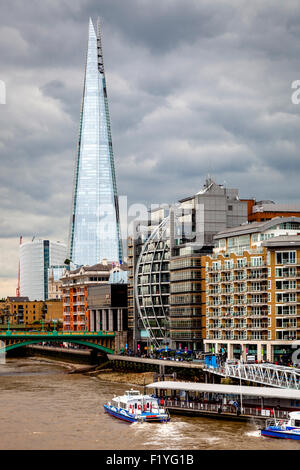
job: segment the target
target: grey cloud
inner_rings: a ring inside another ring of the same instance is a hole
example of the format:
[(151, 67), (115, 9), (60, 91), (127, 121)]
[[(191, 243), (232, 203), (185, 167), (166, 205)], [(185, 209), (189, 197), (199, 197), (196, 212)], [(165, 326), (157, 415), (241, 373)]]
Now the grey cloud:
[[(165, 0), (158, 2), (144, 0), (53, 0), (20, 2), (13, 0), (0, 5), (0, 54), (2, 69), (0, 78), (7, 84), (7, 106), (0, 105), (0, 193), (1, 207), (0, 248), (9, 245), (12, 253), (14, 237), (36, 235), (67, 240), (73, 176), (73, 165), (76, 151), (89, 16), (101, 17), (105, 63), (119, 194), (128, 196), (129, 202), (166, 203), (199, 191), (208, 172), (219, 182), (239, 188), (242, 197), (300, 202), (298, 191), (300, 106), (291, 104), (291, 81), (299, 79), (300, 35), (300, 15), (297, 0), (287, 0), (283, 3), (251, 1)], [(15, 272), (16, 256), (11, 258), (10, 274)]]

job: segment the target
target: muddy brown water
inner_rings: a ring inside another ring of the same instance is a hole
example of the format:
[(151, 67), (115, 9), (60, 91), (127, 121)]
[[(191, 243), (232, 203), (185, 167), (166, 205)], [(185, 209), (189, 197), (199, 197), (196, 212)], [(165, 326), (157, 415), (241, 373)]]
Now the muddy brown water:
[(241, 449), (300, 450), (300, 442), (270, 439), (260, 437), (259, 424), (254, 422), (242, 423), (198, 417), (173, 416), (169, 423), (127, 424), (104, 413), (103, 404), (115, 394), (118, 395), (133, 385), (117, 384), (101, 381), (97, 378), (79, 374), (68, 374), (67, 369), (58, 363), (52, 363), (34, 358), (8, 359), (6, 364), (0, 364), (0, 391), (1, 407), (0, 430), (0, 449), (60, 449), (153, 450), (195, 450), (199, 449), (228, 450)]

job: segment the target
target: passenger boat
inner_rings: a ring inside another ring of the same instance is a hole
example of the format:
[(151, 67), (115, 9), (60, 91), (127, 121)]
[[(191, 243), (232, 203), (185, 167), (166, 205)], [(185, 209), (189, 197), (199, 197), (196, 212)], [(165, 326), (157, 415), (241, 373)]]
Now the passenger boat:
[(114, 397), (111, 402), (107, 402), (104, 406), (104, 411), (115, 417), (130, 422), (166, 422), (170, 420), (170, 416), (168, 410), (159, 405), (159, 400), (149, 395), (143, 395), (138, 391), (131, 389), (130, 391), (126, 391), (123, 396)]
[(289, 420), (277, 420), (279, 419), (268, 420), (265, 428), (261, 430), (261, 436), (277, 438), (285, 439), (289, 439), (300, 440), (300, 412), (289, 412)]

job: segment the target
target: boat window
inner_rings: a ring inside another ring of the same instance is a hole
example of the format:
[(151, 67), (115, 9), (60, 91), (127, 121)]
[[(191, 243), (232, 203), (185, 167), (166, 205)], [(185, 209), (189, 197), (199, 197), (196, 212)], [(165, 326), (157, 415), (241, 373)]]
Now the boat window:
[(149, 401), (147, 404), (147, 408), (149, 409)]
[(135, 410), (137, 407), (137, 403), (134, 404)]
[(300, 427), (300, 420), (295, 420), (295, 425), (296, 427)]

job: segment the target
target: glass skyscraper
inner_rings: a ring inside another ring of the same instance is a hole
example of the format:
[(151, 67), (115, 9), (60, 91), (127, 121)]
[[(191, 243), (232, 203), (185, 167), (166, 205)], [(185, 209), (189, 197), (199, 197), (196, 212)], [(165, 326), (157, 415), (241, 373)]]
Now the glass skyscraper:
[(23, 243), (20, 246), (20, 295), (29, 297), (29, 300), (46, 300), (49, 298), (48, 285), (48, 270), (58, 265), (61, 266), (65, 262), (67, 249), (66, 245), (60, 242), (54, 242), (49, 240), (37, 239), (33, 239), (32, 241)]
[(73, 188), (72, 211), (70, 224), (69, 245), (69, 258), (75, 265), (93, 265), (105, 259), (111, 262), (117, 262), (122, 261), (122, 248), (120, 230), (119, 212), (113, 152), (104, 68), (99, 21), (96, 28), (90, 18), (87, 56), (85, 74), (84, 87), (81, 110), (78, 149), (75, 162), (75, 168)]

